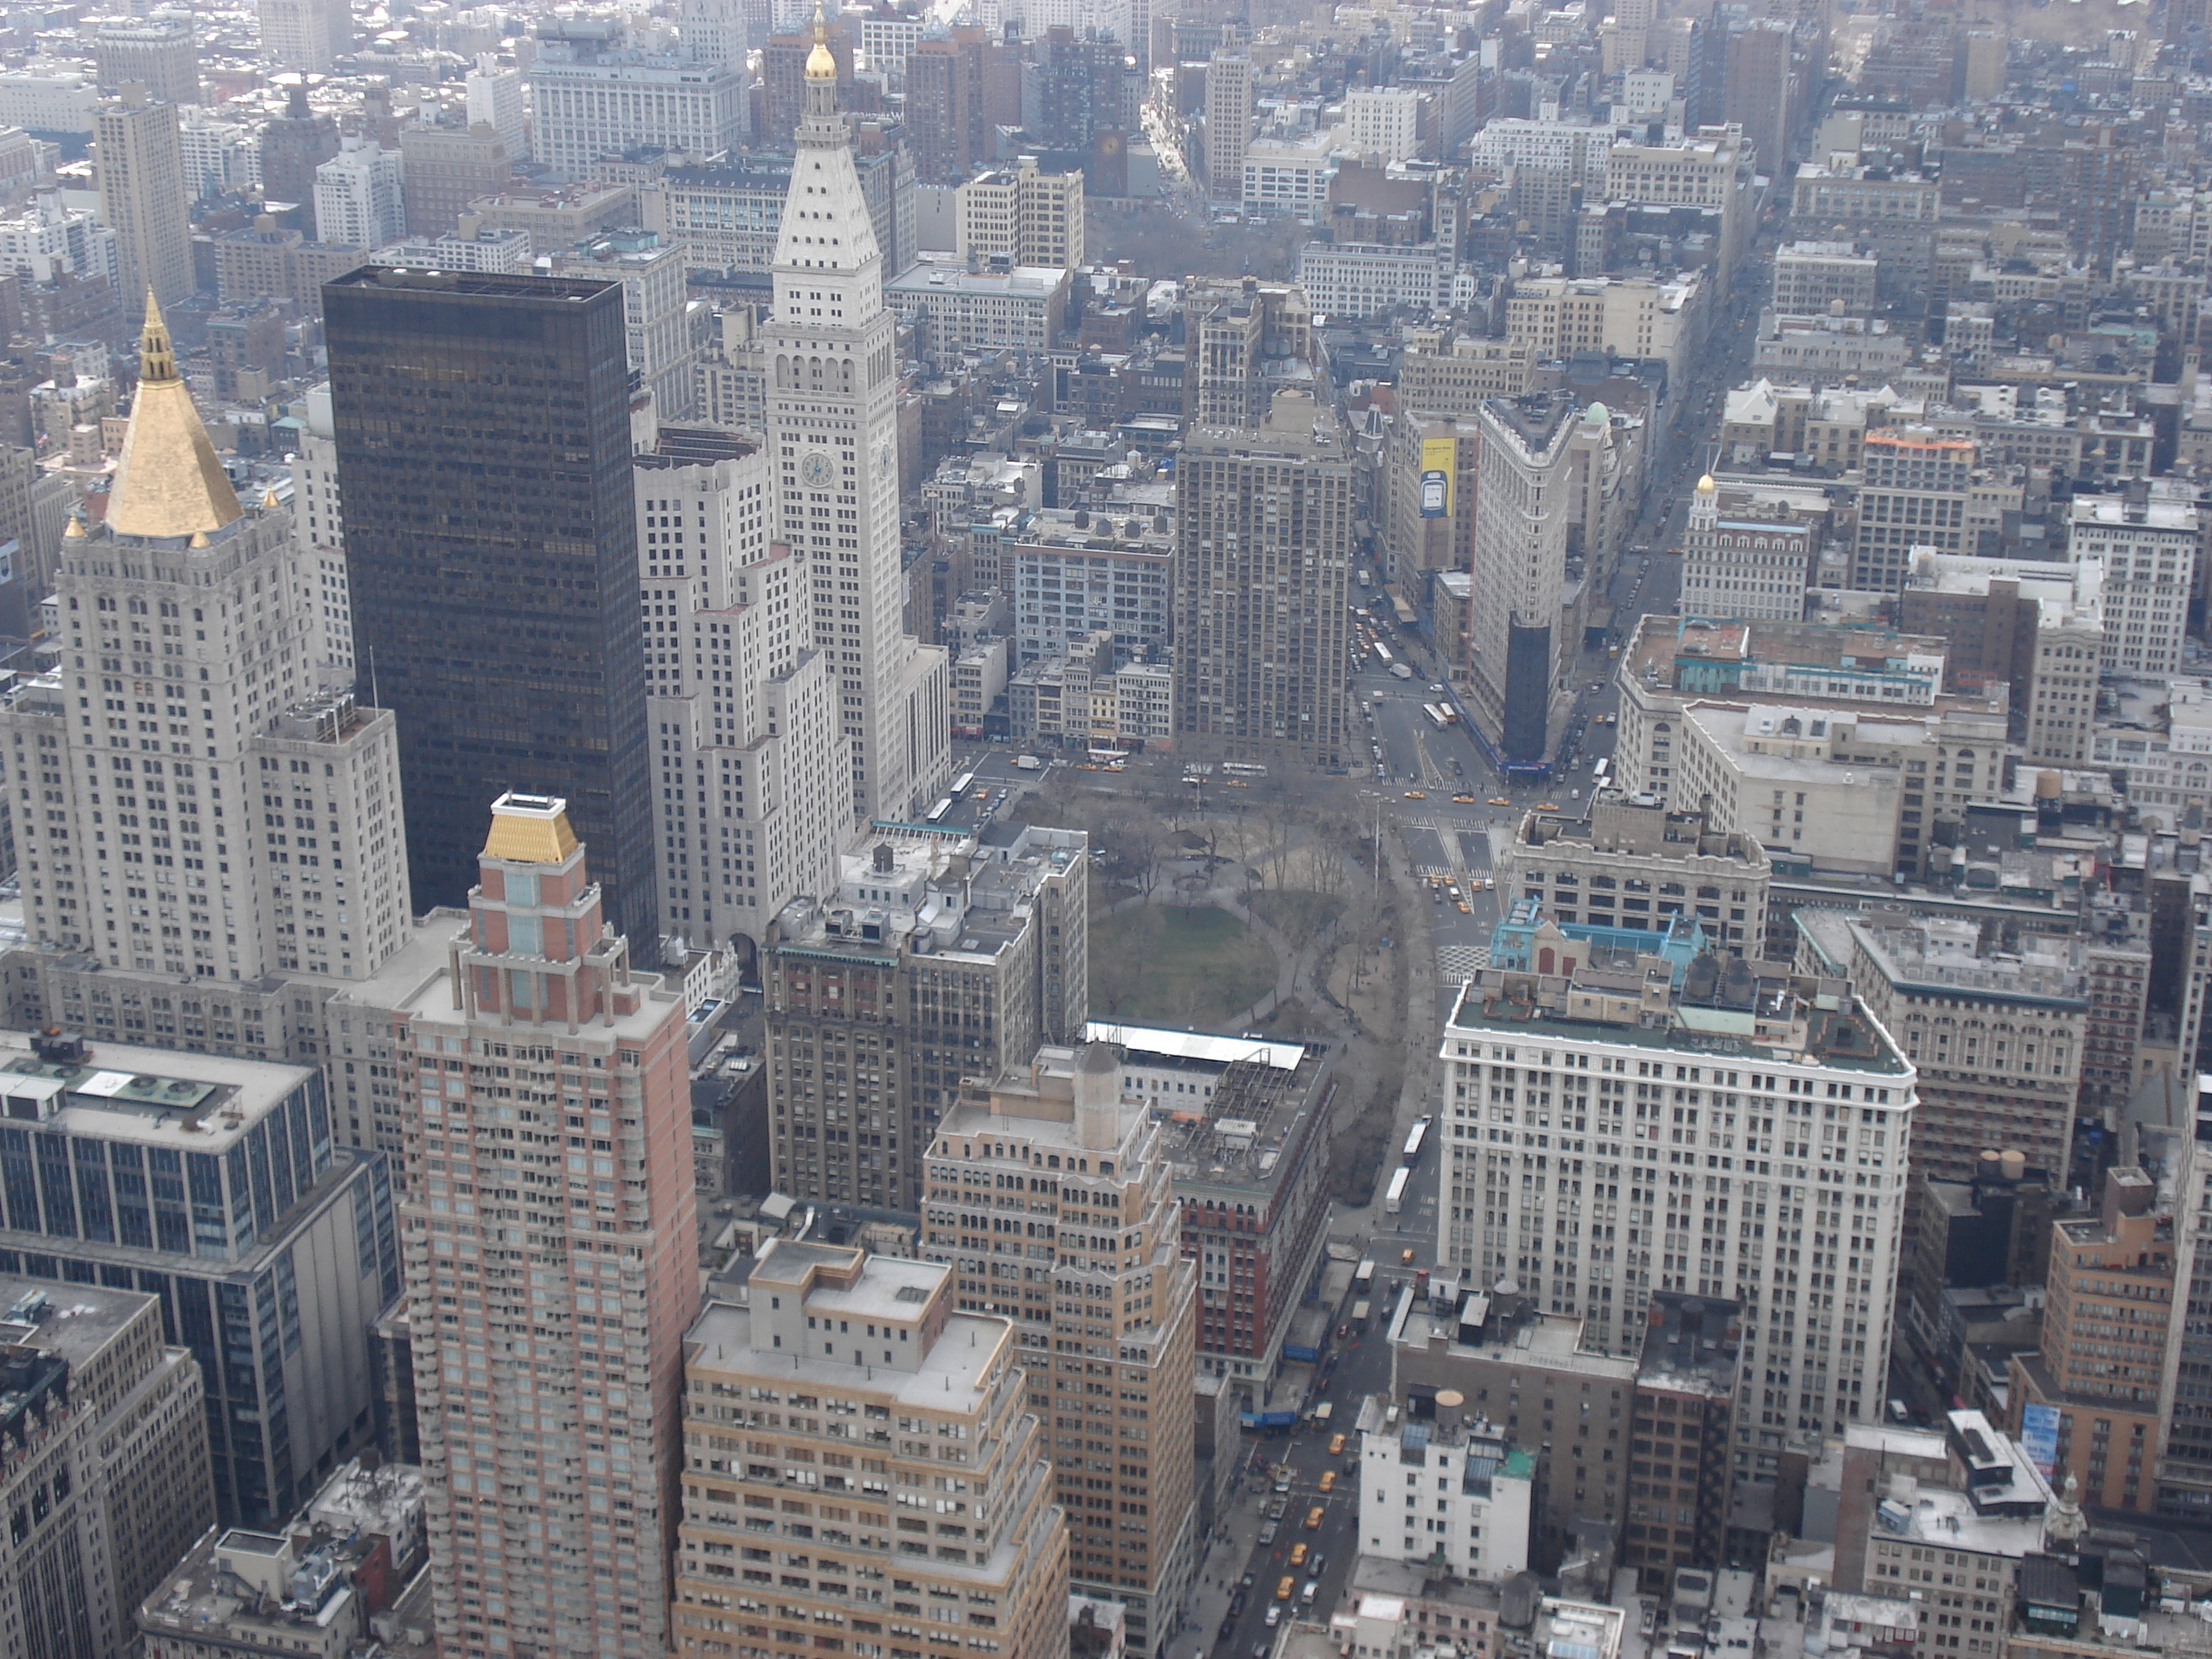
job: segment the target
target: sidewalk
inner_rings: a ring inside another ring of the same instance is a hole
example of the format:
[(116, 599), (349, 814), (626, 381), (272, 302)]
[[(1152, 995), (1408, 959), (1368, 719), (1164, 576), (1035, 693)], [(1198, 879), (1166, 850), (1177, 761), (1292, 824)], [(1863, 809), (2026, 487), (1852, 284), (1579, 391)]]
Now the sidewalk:
[[(1249, 1468), (1254, 1446), (1268, 1443), (1248, 1440), (1241, 1446), (1238, 1472), (1226, 1492), (1212, 1535), (1200, 1544), (1200, 1556), (1182, 1624), (1170, 1642), (1168, 1659), (1204, 1659), (1215, 1647), (1217, 1632), (1226, 1613), (1237, 1579), (1252, 1557), (1263, 1522), (1263, 1506), (1251, 1497)], [(1250, 1595), (1255, 1601), (1273, 1589), (1255, 1584)]]

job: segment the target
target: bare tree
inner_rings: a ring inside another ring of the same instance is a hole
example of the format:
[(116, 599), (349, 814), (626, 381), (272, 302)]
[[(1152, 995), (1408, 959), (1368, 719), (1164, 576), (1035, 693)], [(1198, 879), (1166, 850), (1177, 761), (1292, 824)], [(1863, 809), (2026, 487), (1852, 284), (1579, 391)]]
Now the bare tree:
[(1133, 810), (1122, 823), (1122, 849), (1139, 894), (1148, 898), (1154, 890), (1160, 876), (1163, 860), (1170, 844), (1165, 825), (1154, 812), (1141, 809)]

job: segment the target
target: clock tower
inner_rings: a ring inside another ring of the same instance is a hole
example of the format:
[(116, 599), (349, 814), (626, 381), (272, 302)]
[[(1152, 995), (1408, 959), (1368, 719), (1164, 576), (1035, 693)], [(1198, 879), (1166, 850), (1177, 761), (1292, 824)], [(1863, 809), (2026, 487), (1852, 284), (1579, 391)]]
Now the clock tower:
[(836, 70), (818, 6), (791, 179), (774, 261), (774, 317), (761, 331), (769, 374), (768, 419), (776, 538), (787, 544), (805, 571), (812, 641), (836, 681), (836, 722), (850, 748), (854, 822), (919, 820), (945, 778), (949, 763), (949, 678), (944, 650), (922, 645), (905, 629), (896, 426), (897, 372), (895, 319), (884, 304), (882, 258), (856, 169), (850, 131), (836, 107)]

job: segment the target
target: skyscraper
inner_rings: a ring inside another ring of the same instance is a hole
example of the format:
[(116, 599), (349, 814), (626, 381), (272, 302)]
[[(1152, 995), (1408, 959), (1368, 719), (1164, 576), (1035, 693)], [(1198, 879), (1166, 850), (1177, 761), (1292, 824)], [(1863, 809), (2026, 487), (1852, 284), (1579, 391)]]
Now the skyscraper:
[(778, 539), (789, 546), (808, 569), (813, 640), (837, 675), (839, 728), (851, 746), (853, 812), (856, 820), (913, 818), (945, 775), (950, 754), (949, 672), (942, 648), (921, 645), (905, 629), (897, 457), (896, 321), (884, 304), (880, 248), (854, 161), (852, 133), (836, 109), (837, 66), (817, 15), (816, 44), (805, 69), (806, 109), (797, 131), (793, 175), (775, 250), (774, 319), (762, 330), (763, 348), (773, 368), (769, 413)]
[(1553, 696), (1561, 675), (1571, 672), (1575, 654), (1563, 636), (1562, 601), (1566, 590), (1567, 518), (1563, 500), (1569, 481), (1575, 399), (1564, 394), (1533, 393), (1518, 399), (1487, 399), (1479, 412), (1481, 443), (1471, 574), (1468, 711), (1481, 741), (1507, 765), (1540, 765), (1547, 753)]
[(1046, 28), (1043, 40), (1036, 43), (1037, 95), (1036, 129), (1056, 146), (1081, 155), (1091, 189), (1103, 198), (1127, 193), (1126, 146), (1131, 76), (1127, 48), (1115, 36), (1060, 22)]
[(326, 285), (324, 296), (357, 673), (397, 713), (416, 897), (424, 906), (459, 901), (474, 866), (486, 793), (528, 786), (562, 793), (583, 836), (596, 846), (609, 915), (622, 933), (653, 939), (653, 854), (623, 285), (611, 281), (367, 270)]
[[(1196, 1328), (1196, 1263), (1182, 1250), (1182, 1212), (1161, 1128), (1143, 1097), (1122, 1091), (1121, 1056), (1104, 1042), (1077, 1048), (1046, 1047), (998, 1079), (966, 1086), (926, 1157), (922, 1255), (952, 1266), (963, 1310), (1000, 1315), (1016, 1322), (1032, 1407), (1043, 1424), (1069, 1526), (1069, 1576), (1074, 1591), (1125, 1603), (1131, 1651), (1162, 1651), (1188, 1587), (1198, 1540), (1191, 1414), (1175, 1408), (1193, 1389)], [(1052, 1231), (1054, 1245), (1018, 1267), (1005, 1259), (1006, 1225)], [(1121, 1407), (1119, 1422), (1098, 1421), (1088, 1399), (1108, 1374)], [(1054, 1356), (1079, 1353), (1117, 1363), (1070, 1369)], [(1085, 1500), (1109, 1489), (1117, 1501), (1103, 1510)]]
[(1905, 426), (1869, 434), (1861, 448), (1862, 489), (1858, 497), (1858, 530), (1852, 550), (1851, 582), (1856, 588), (1894, 593), (1902, 586), (1911, 549), (1928, 546), (1946, 553), (1972, 552), (1976, 544), (1965, 522), (1978, 447), (1972, 440), (1941, 435), (1931, 428)]
[(257, 0), (262, 60), (281, 70), (321, 73), (331, 69), (337, 58), (352, 51), (352, 27), (349, 0)]
[(315, 210), (319, 236), (322, 240), (373, 250), (398, 240), (407, 230), (402, 185), (402, 155), (398, 149), (380, 148), (365, 136), (349, 134), (342, 138), (339, 154), (316, 169)]
[[(1917, 1073), (1863, 1004), (1828, 978), (1756, 974), (1744, 960), (1695, 959), (1675, 989), (1662, 967), (1644, 997), (1623, 994), (1584, 939), (1546, 922), (1536, 936), (1539, 975), (1485, 968), (1462, 988), (1437, 1050), (1452, 1087), (1439, 1207), (1439, 1255), (1487, 1285), (1509, 1277), (1532, 1303), (1585, 1320), (1582, 1344), (1594, 1352), (1641, 1353), (1654, 1291), (1727, 1298), (1742, 1305), (1741, 1362), (1747, 1392), (1735, 1415), (1735, 1475), (1771, 1483), (1785, 1453), (1881, 1416)], [(1603, 1214), (1623, 1224), (1623, 1244), (1572, 1237), (1545, 1224), (1570, 1213), (1586, 1173), (1554, 1164), (1557, 1191), (1518, 1187), (1519, 1158), (1553, 1133), (1525, 1103), (1553, 1094), (1565, 1146), (1606, 1189)], [(1809, 1227), (1838, 1257), (1817, 1289), (1778, 1247)], [(1713, 1040), (1718, 1015), (1752, 1021), (1757, 1039)], [(1480, 1213), (1480, 1243), (1454, 1243), (1453, 1218)], [(1510, 1097), (1522, 1102), (1518, 1127), (1504, 1127)]]
[(439, 1643), (444, 1654), (521, 1659), (660, 1655), (665, 1647), (684, 1332), (698, 1305), (684, 1000), (675, 988), (632, 969), (627, 940), (610, 928), (561, 799), (506, 794), (495, 803), (465, 928), (453, 933), (451, 963), (391, 1018), (406, 1034), (400, 1080), (407, 1120), (409, 1195), (401, 1209), (422, 1463), (434, 1488), (429, 1528)]
[(906, 118), (915, 150), (916, 182), (933, 185), (959, 185), (970, 178), (984, 155), (985, 31), (963, 24), (942, 35), (924, 35), (908, 53)]
[(1021, 1063), (1042, 1044), (1070, 1044), (1080, 1036), (1087, 1010), (1088, 840), (1082, 833), (1024, 825), (992, 825), (981, 836), (952, 837), (933, 830), (876, 834), (842, 860), (838, 886), (820, 902), (796, 901), (781, 913), (762, 968), (767, 1012), (775, 1187), (807, 1199), (909, 1210), (919, 1208), (924, 1155), (964, 1079)]
[(1248, 53), (1222, 50), (1214, 52), (1207, 67), (1205, 85), (1205, 155), (1209, 194), (1216, 200), (1242, 200), (1245, 158), (1250, 140), (1254, 108), (1253, 67)]
[(164, 305), (179, 301), (193, 292), (191, 232), (176, 106), (153, 100), (143, 86), (132, 84), (118, 99), (100, 104), (94, 116), (101, 217), (118, 234), (120, 288), (127, 303), (136, 304), (149, 292)]
[(696, 944), (725, 946), (737, 935), (764, 946), (769, 922), (789, 899), (819, 896), (834, 879), (835, 859), (849, 823), (843, 751), (833, 737), (837, 684), (801, 624), (805, 573), (787, 548), (768, 539), (769, 465), (752, 441), (718, 429), (663, 428), (654, 452), (637, 457), (641, 584), (646, 616), (649, 721), (655, 736), (653, 807), (659, 886), (658, 912), (667, 932)]
[(478, 53), (474, 69), (465, 76), (466, 119), (471, 131), (483, 125), (495, 131), (510, 161), (521, 161), (530, 157), (524, 71), (511, 64), (503, 64), (495, 54)]
[[(741, 1633), (748, 1659), (808, 1659), (836, 1643), (871, 1653), (886, 1614), (894, 1652), (909, 1659), (951, 1659), (981, 1652), (1006, 1659), (1065, 1659), (1069, 1651), (1067, 1547), (1041, 1424), (1024, 1389), (1023, 1357), (1008, 1320), (965, 1312), (947, 1267), (834, 1245), (773, 1239), (751, 1267), (746, 1304), (712, 1302), (685, 1342), (693, 1459), (683, 1482), (684, 1516), (672, 1633), (684, 1659), (723, 1659)], [(761, 1574), (771, 1553), (784, 1567), (769, 1595), (732, 1581), (738, 1570)]]
[(539, 52), (528, 73), (533, 100), (532, 150), (536, 159), (578, 176), (586, 176), (595, 163), (647, 146), (713, 160), (735, 149), (746, 132), (747, 106), (742, 60), (704, 61), (685, 54), (650, 52), (629, 46), (623, 26), (593, 20), (547, 22), (538, 27)]
[(100, 87), (113, 91), (132, 82), (143, 86), (150, 99), (181, 105), (198, 105), (200, 96), (198, 59), (191, 16), (172, 14), (154, 17), (115, 17), (101, 21), (93, 40), (97, 77)]
[(0, 1035), (0, 1083), (16, 1139), (0, 1146), (0, 1188), (8, 1204), (0, 1234), (0, 1273), (45, 1279), (62, 1302), (82, 1283), (129, 1284), (161, 1298), (161, 1323), (199, 1363), (218, 1518), (227, 1524), (266, 1527), (288, 1515), (328, 1466), (370, 1443), (376, 1393), (369, 1376), (369, 1324), (401, 1290), (390, 1169), (383, 1156), (336, 1146), (322, 1075), (312, 1068), (179, 1054), (119, 1042), (88, 1044), (71, 1035)]
[(1205, 426), (1190, 428), (1178, 472), (1178, 599), (1175, 687), (1176, 732), (1254, 753), (1289, 744), (1316, 766), (1340, 764), (1347, 722), (1346, 639), (1352, 489), (1351, 457), (1335, 416), (1306, 391), (1275, 392), (1265, 424), (1255, 429)]
[(215, 1518), (200, 1365), (187, 1350), (164, 1345), (161, 1297), (137, 1291), (76, 1283), (68, 1287), (66, 1317), (50, 1282), (0, 1275), (0, 1362), (9, 1378), (0, 1405), (0, 1430), (20, 1452), (0, 1468), (0, 1506), (16, 1521), (9, 1553), (0, 1571), (0, 1645), (12, 1654), (108, 1659), (130, 1650), (134, 1604), (157, 1584)]
[(308, 571), (286, 512), (269, 495), (252, 510), (240, 506), (197, 415), (158, 312), (149, 306), (135, 403), (103, 525), (91, 534), (72, 520), (55, 589), (63, 658), (52, 672), (22, 682), (0, 708), (0, 742), (9, 782), (43, 790), (39, 815), (19, 811), (15, 823), (30, 942), (55, 953), (45, 973), (56, 1002), (43, 1013), (104, 1036), (87, 994), (95, 981), (111, 1021), (120, 975), (159, 975), (165, 1006), (176, 981), (222, 982), (227, 993), (283, 971), (343, 981), (366, 977), (397, 947), (410, 915), (392, 717), (331, 690), (310, 654)]
[[(339, 152), (340, 137), (333, 117), (312, 112), (303, 82), (295, 82), (288, 88), (286, 114), (266, 122), (260, 139), (260, 170), (263, 202), (286, 204), (299, 208), (301, 228), (311, 239), (316, 233), (314, 218), (316, 170)], [(268, 0), (277, 4), (312, 3), (312, 0)]]
[(477, 197), (499, 193), (511, 180), (511, 161), (517, 159), (501, 133), (489, 123), (477, 121), (466, 129), (411, 126), (400, 133), (406, 231), (412, 238), (453, 234), (459, 216)]

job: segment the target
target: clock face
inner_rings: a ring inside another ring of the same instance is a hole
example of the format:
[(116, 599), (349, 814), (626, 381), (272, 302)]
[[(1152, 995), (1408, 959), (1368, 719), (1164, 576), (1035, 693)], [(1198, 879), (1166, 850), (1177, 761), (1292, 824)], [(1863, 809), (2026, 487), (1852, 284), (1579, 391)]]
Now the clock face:
[(835, 472), (834, 461), (827, 452), (817, 450), (810, 453), (801, 459), (800, 475), (809, 486), (825, 487), (830, 483)]

